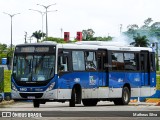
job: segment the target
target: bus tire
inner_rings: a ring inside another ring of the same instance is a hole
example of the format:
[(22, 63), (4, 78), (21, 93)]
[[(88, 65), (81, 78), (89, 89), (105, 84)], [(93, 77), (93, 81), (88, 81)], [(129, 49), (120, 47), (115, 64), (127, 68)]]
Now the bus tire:
[(84, 106), (96, 106), (98, 101), (93, 99), (83, 99), (82, 102)]
[(75, 88), (72, 89), (71, 98), (69, 102), (69, 106), (71, 107), (75, 107), (76, 101), (76, 93)]
[(114, 102), (115, 105), (128, 105), (128, 104), (130, 100), (130, 92), (128, 88), (129, 87), (124, 87), (122, 91), (122, 98), (115, 99)]
[(3, 97), (0, 93), (0, 102), (4, 101), (3, 100)]
[(39, 108), (40, 104), (40, 101), (38, 100), (33, 100), (33, 104), (34, 108)]
[(122, 105), (121, 100), (121, 98), (115, 98), (114, 101), (113, 101), (115, 105)]

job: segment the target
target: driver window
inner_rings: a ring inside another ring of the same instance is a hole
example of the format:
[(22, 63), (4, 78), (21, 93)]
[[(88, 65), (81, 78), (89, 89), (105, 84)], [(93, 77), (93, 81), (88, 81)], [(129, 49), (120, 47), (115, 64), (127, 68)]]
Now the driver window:
[(59, 56), (58, 59), (58, 71), (60, 72), (64, 72), (68, 71), (68, 57), (66, 56)]

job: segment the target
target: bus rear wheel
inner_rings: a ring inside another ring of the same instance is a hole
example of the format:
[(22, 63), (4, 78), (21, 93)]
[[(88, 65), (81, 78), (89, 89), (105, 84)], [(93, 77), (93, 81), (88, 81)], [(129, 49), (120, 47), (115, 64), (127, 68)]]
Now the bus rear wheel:
[(114, 100), (114, 104), (117, 105), (128, 105), (128, 104), (130, 100), (130, 92), (128, 88), (129, 87), (124, 87), (122, 91), (122, 98), (118, 98)]
[(38, 100), (33, 100), (33, 104), (34, 108), (39, 108), (40, 104), (40, 101)]
[(82, 102), (84, 106), (96, 106), (98, 101), (99, 100), (87, 99), (83, 99)]

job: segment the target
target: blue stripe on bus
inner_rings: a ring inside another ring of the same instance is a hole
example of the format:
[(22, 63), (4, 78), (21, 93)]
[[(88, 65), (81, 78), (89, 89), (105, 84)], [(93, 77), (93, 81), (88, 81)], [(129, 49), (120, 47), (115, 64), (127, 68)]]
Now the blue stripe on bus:
[[(16, 86), (19, 91), (21, 87), (26, 88), (27, 88), (28, 93), (30, 90), (30, 88), (32, 88), (32, 92), (37, 92), (36, 89), (38, 88), (44, 91), (49, 87), (51, 83), (55, 82), (56, 83), (54, 89), (72, 89), (72, 87), (76, 84), (80, 84), (82, 88), (96, 88), (106, 86), (104, 87), (122, 88), (125, 83), (129, 83), (132, 88), (137, 88), (143, 86), (152, 86), (150, 87), (156, 86), (156, 74), (155, 72), (151, 72), (150, 75), (150, 80), (148, 83), (148, 79), (144, 79), (148, 77), (148, 75), (147, 73), (133, 72), (110, 72), (108, 76), (109, 76), (109, 81), (108, 83), (106, 79), (107, 77), (105, 72), (69, 72), (71, 73), (67, 73), (58, 78), (58, 75), (55, 75), (53, 79), (45, 86), (29, 87), (20, 86)], [(12, 81), (15, 83), (13, 79)], [(150, 81), (150, 85), (149, 83)]]

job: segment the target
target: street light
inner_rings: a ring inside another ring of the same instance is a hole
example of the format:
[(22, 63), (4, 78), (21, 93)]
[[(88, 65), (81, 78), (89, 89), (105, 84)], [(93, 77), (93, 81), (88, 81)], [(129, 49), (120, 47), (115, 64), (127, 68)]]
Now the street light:
[(35, 11), (40, 13), (42, 17), (42, 39), (44, 37), (43, 34), (43, 17), (46, 12), (38, 11), (40, 10), (28, 9), (34, 11)]
[[(56, 5), (56, 2), (55, 4), (51, 4), (47, 6), (38, 4), (37, 5), (44, 7), (46, 10), (46, 13), (45, 11), (46, 15), (46, 39), (48, 36), (48, 25), (47, 16), (47, 12), (50, 12), (48, 11), (47, 10), (48, 8), (53, 5)], [(56, 9), (55, 11), (57, 11)]]
[(5, 14), (9, 15), (11, 18), (11, 51), (12, 49), (12, 18), (16, 15), (21, 13), (11, 14), (3, 12)]

